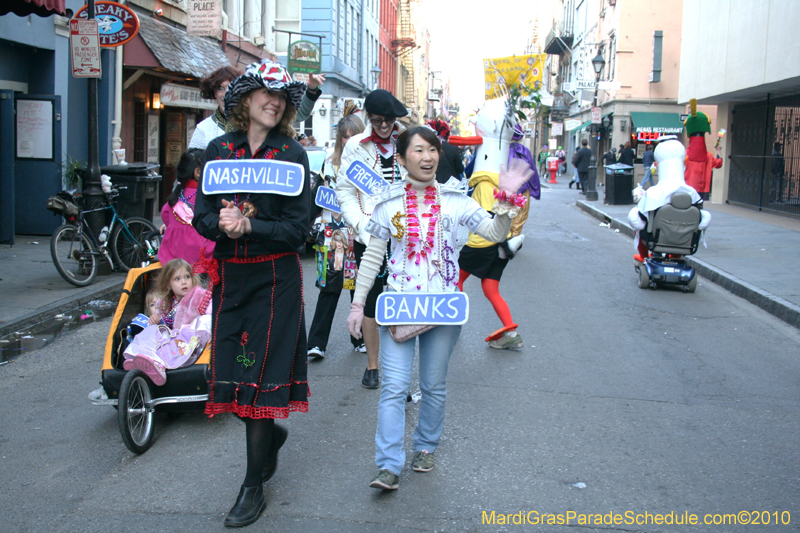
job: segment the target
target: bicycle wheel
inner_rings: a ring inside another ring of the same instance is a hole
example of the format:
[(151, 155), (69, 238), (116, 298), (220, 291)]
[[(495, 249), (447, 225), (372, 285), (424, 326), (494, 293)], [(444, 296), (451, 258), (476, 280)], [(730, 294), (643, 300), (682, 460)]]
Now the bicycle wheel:
[(131, 217), (116, 225), (110, 237), (109, 243), (116, 265), (125, 271), (141, 267), (143, 263), (149, 263), (149, 248), (146, 237), (150, 232), (158, 230), (153, 223), (141, 217)]
[(159, 230), (148, 232), (148, 234), (145, 237), (145, 242), (148, 247), (148, 259), (151, 263), (158, 261), (158, 253), (163, 237), (163, 236)]
[(89, 286), (94, 280), (98, 269), (96, 252), (94, 247), (86, 235), (79, 231), (77, 226), (66, 224), (56, 229), (51, 238), (51, 256), (58, 273), (68, 282), (79, 287)]

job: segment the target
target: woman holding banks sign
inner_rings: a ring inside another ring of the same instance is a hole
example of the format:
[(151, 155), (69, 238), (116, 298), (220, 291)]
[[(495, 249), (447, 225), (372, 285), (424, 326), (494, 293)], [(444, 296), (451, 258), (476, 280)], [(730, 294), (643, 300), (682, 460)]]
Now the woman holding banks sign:
[[(304, 243), (310, 216), (309, 186), (303, 186), (299, 195), (288, 196), (266, 193), (223, 192), (207, 194), (210, 184), (204, 174), (204, 185), (198, 191), (193, 225), (201, 235), (216, 242), (212, 261), (202, 262), (198, 270), (209, 273), (213, 286), (212, 349), (208, 399), (205, 412), (211, 415), (233, 411), (246, 425), (247, 461), (246, 475), (235, 504), (225, 519), (225, 526), (236, 527), (254, 523), (266, 506), (262, 486), (276, 471), (278, 451), (287, 438), (287, 430), (274, 423), (274, 418), (286, 418), (291, 411), (306, 412), (308, 391), (305, 324), (302, 300), (302, 269), (296, 249)], [(296, 164), (305, 184), (310, 183), (307, 154), (294, 139), (292, 125), (306, 85), (293, 81), (281, 65), (266, 60), (248, 66), (244, 75), (232, 81), (225, 95), (225, 112), (237, 130), (210, 141), (206, 153), (206, 175), (213, 164), (224, 165), (223, 161), (247, 160), (252, 166), (258, 160), (268, 159)]]
[[(362, 134), (353, 136), (347, 143), (341, 159), (341, 171), (336, 184), (336, 194), (345, 220), (353, 229), (355, 234), (354, 253), (358, 265), (371, 236), (365, 229), (375, 203), (375, 195), (367, 194), (345, 175), (354, 162), (359, 161), (379, 174), (390, 184), (401, 181), (407, 172), (398, 162), (395, 144), (402, 127), (395, 119), (407, 115), (406, 107), (387, 90), (377, 89), (368, 94), (363, 104), (368, 120), (367, 128)], [(375, 303), (385, 283), (386, 262), (376, 275), (380, 275), (373, 285), (365, 304), (363, 335), (368, 357), (367, 368), (362, 379), (362, 386), (372, 389), (379, 388), (378, 358), (379, 348), (379, 339), (375, 313)]]
[[(458, 267), (454, 247), (459, 225), (465, 225), (474, 233), (494, 242), (503, 241), (525, 198), (514, 193), (533, 175), (529, 165), (513, 160), (510, 169), (502, 168), (492, 216), (477, 203), (457, 189), (444, 186), (435, 181), (441, 146), (437, 135), (429, 127), (417, 127), (401, 133), (397, 141), (397, 159), (408, 171), (406, 179), (382, 192), (370, 219), (363, 227), (371, 237), (362, 258), (348, 325), (351, 335), (358, 337), (364, 314), (365, 302), (379, 270), (388, 244), (391, 250), (387, 278), (390, 291), (427, 295), (455, 294), (458, 280)], [(405, 463), (404, 437), (406, 396), (410, 384), (416, 337), (399, 335), (400, 327), (393, 330), (383, 325), (380, 329), (380, 347), (383, 376), (376, 437), (376, 462), (380, 470), (370, 483), (373, 488), (398, 489), (398, 476)], [(412, 469), (428, 473), (434, 466), (434, 454), (443, 430), (448, 362), (461, 330), (461, 325), (439, 325), (418, 334), (420, 347), (419, 380), (422, 396), (418, 422), (414, 436)], [(439, 313), (450, 313), (448, 297)], [(391, 293), (382, 295), (377, 311), (380, 318), (382, 303)], [(429, 307), (423, 311), (430, 316), (434, 311)], [(390, 296), (397, 301), (402, 295)]]

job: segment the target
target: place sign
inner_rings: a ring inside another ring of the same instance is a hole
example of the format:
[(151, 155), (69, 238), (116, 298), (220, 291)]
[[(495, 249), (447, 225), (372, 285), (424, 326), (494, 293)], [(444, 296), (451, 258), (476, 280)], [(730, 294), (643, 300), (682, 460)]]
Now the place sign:
[(315, 198), (315, 204), (334, 213), (341, 213), (341, 209), (338, 202), (334, 189), (323, 186), (319, 186)]
[(390, 185), (380, 175), (361, 161), (355, 160), (346, 171), (347, 178), (360, 190), (371, 196), (380, 192)]
[[(139, 30), (140, 24), (136, 13), (128, 7), (113, 1), (99, 0), (95, 2), (95, 19), (98, 23), (100, 46), (109, 48), (119, 46), (126, 43), (135, 37)], [(73, 19), (88, 20), (88, 6), (84, 5), (76, 12)]]
[(203, 173), (202, 188), (204, 194), (262, 193), (286, 196), (297, 196), (302, 192), (305, 180), (305, 169), (301, 164), (283, 161), (260, 159), (245, 159), (243, 160), (216, 160), (206, 162)]
[(445, 293), (401, 292), (388, 291), (380, 294), (377, 300), (375, 317), (378, 324), (383, 326), (396, 325), (462, 325), (469, 319), (469, 300), (467, 294), (462, 292)]

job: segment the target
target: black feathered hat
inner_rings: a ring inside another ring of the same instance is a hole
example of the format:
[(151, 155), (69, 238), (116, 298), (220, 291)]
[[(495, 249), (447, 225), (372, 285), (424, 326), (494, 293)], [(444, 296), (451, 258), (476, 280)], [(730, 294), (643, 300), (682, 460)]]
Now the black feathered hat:
[(364, 103), (364, 110), (368, 113), (385, 117), (403, 117), (407, 115), (408, 111), (404, 105), (388, 91), (382, 89), (378, 89), (369, 93), (366, 97)]

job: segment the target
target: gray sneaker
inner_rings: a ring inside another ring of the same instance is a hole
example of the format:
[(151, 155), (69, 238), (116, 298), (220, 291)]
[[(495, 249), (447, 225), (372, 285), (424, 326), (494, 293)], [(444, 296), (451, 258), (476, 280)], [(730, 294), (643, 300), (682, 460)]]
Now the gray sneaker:
[(399, 486), (399, 477), (387, 469), (381, 469), (378, 473), (372, 480), (369, 485), (369, 487), (386, 490), (396, 490)]
[(415, 453), (412, 462), (412, 469), (417, 472), (427, 472), (431, 471), (434, 467), (434, 454), (426, 451), (420, 451)]
[(489, 347), (497, 349), (521, 349), (523, 346), (523, 341), (520, 335), (516, 331), (510, 332), (505, 332), (501, 338), (489, 342)]

